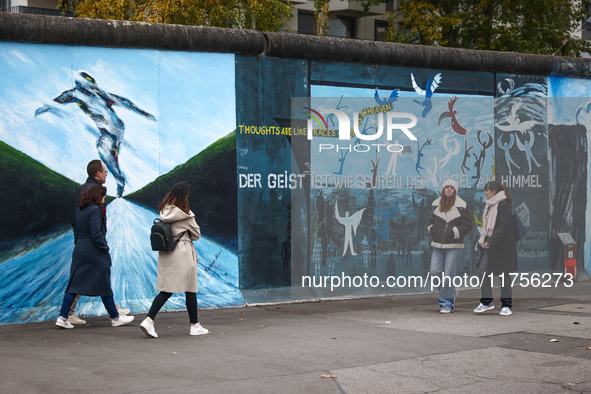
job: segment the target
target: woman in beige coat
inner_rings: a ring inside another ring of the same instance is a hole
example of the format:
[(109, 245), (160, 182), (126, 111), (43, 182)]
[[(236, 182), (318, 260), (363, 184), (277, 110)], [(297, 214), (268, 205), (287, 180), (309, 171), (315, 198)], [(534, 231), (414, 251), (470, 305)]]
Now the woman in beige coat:
[(197, 264), (198, 260), (197, 253), (192, 241), (199, 239), (201, 235), (199, 226), (196, 222), (194, 213), (190, 210), (189, 201), (190, 188), (188, 182), (182, 182), (173, 186), (169, 193), (165, 196), (159, 206), (160, 220), (170, 223), (173, 237), (179, 242), (172, 251), (159, 251), (156, 290), (160, 292), (154, 300), (146, 318), (139, 326), (147, 336), (157, 338), (157, 334), (154, 327), (154, 322), (156, 315), (173, 293), (186, 293), (186, 305), (190, 320), (190, 335), (204, 335), (210, 332), (198, 323), (197, 290)]

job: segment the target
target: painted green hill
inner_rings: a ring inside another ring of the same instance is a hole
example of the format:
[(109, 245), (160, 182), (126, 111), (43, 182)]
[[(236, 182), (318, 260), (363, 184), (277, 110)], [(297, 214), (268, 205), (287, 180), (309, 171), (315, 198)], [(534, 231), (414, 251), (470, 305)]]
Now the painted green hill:
[(0, 228), (0, 250), (10, 247), (13, 241), (22, 237), (36, 235), (63, 225), (70, 225), (73, 193), (79, 184), (55, 172), (27, 155), (0, 141), (0, 180), (3, 190), (0, 194), (0, 215), (3, 224)]
[(190, 204), (203, 233), (213, 238), (218, 237), (224, 239), (235, 239), (237, 235), (237, 187), (236, 148), (236, 133), (235, 131), (218, 140), (183, 164), (176, 167), (170, 172), (159, 177), (141, 189), (124, 197), (153, 209), (157, 210), (160, 202), (173, 185), (182, 181), (188, 181), (191, 187)]

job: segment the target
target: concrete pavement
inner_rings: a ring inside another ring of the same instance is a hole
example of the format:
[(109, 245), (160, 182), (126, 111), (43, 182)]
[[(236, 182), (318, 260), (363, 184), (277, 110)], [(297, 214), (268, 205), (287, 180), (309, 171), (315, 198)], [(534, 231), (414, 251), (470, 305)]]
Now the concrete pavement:
[[(435, 294), (421, 294), (200, 311), (200, 322), (213, 333), (199, 337), (190, 337), (187, 312), (160, 313), (155, 321), (159, 339), (146, 338), (138, 326), (146, 315), (137, 315), (131, 326), (112, 328), (107, 318), (87, 318), (88, 324), (69, 330), (59, 329), (51, 322), (0, 326), (0, 391), (7, 393), (93, 393), (341, 393), (574, 393), (591, 392), (591, 282), (576, 282), (572, 288), (514, 288), (514, 315), (507, 317), (498, 316), (499, 308), (481, 315), (471, 313), (478, 303), (479, 291), (474, 289), (461, 290), (454, 314), (440, 315)], [(494, 289), (496, 298), (500, 290)]]

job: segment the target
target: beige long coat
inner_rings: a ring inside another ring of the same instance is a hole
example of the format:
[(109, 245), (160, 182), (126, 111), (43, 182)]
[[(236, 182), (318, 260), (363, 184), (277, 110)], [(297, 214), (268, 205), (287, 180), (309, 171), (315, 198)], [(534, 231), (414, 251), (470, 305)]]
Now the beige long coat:
[(179, 235), (184, 231), (186, 231), (173, 251), (167, 252), (160, 251), (158, 259), (157, 281), (156, 290), (171, 293), (198, 292), (197, 279), (197, 264), (198, 260), (197, 253), (192, 241), (199, 239), (201, 235), (199, 226), (196, 222), (194, 213), (191, 211), (187, 214), (177, 207), (172, 205), (167, 205), (160, 213), (160, 219), (171, 224), (171, 228), (174, 239), (178, 239)]

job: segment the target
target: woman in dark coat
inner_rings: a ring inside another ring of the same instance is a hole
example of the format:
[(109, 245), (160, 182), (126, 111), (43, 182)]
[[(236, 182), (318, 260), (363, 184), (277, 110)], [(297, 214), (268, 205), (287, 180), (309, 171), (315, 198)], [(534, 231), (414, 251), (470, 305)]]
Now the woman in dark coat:
[(515, 237), (513, 230), (513, 223), (511, 203), (511, 198), (508, 188), (495, 180), (486, 184), (484, 188), (484, 193), (486, 197), (486, 207), (484, 211), (484, 218), (481, 236), (476, 246), (481, 252), (479, 263), (479, 277), (483, 279), (481, 288), (482, 296), (479, 306), (474, 309), (474, 313), (482, 313), (494, 309), (491, 285), (491, 278), (487, 275), (502, 276), (501, 300), (502, 304), (500, 314), (502, 316), (508, 316), (512, 314), (512, 297), (511, 278), (508, 274), (517, 271), (517, 249)]
[(75, 327), (68, 321), (68, 314), (71, 306), (77, 295), (100, 296), (107, 311), (111, 318), (112, 326), (121, 326), (134, 320), (133, 316), (119, 315), (114, 301), (110, 278), (111, 274), (111, 260), (106, 239), (106, 219), (104, 209), (106, 190), (104, 186), (98, 184), (91, 187), (83, 193), (80, 199), (76, 222), (78, 237), (73, 253), (70, 278), (56, 325), (62, 328), (71, 328)]

